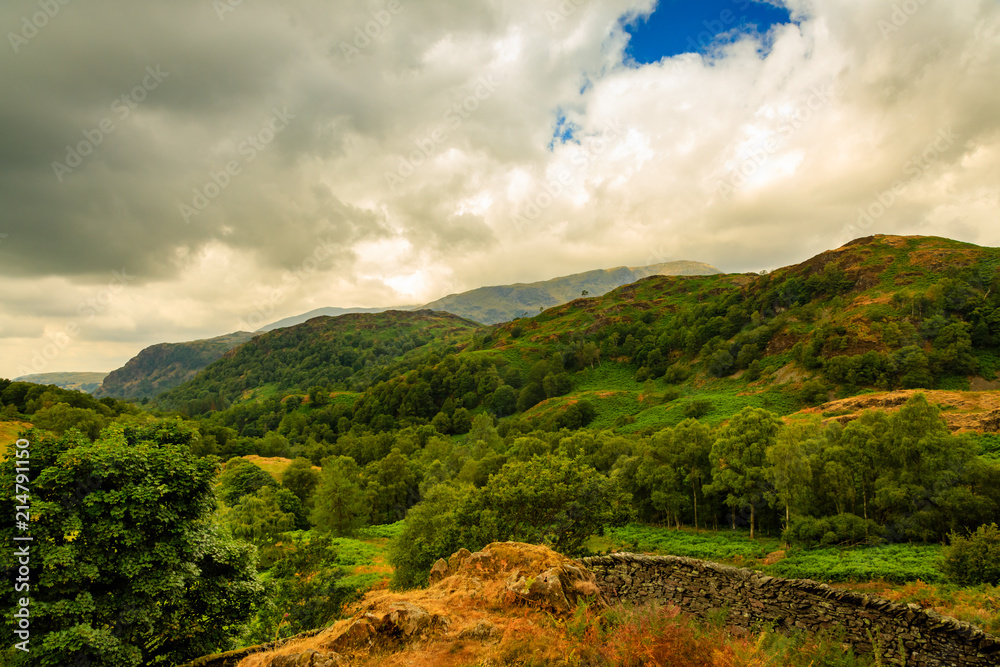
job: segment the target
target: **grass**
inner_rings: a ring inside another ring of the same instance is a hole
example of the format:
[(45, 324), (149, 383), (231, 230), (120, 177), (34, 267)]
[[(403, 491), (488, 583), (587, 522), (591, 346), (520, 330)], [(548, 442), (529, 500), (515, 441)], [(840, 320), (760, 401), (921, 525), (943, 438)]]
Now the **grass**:
[[(367, 590), (386, 587), (392, 574), (392, 569), (387, 560), (388, 541), (402, 531), (403, 523), (399, 522), (394, 524), (368, 527), (361, 530), (356, 537), (343, 537), (332, 539), (333, 545), (338, 549), (338, 557), (335, 564), (345, 572), (345, 577), (338, 582), (341, 588), (354, 589), (363, 592)], [(289, 534), (294, 539), (308, 541), (313, 531), (295, 531)]]
[(1000, 636), (1000, 587), (985, 585), (968, 588), (963, 588), (948, 584), (940, 584), (916, 581), (900, 586), (894, 586), (884, 582), (877, 582), (862, 584), (852, 584), (845, 587), (858, 592), (873, 594), (888, 600), (902, 604), (914, 603), (937, 612), (978, 626), (988, 633)]
[(939, 545), (894, 544), (874, 547), (863, 547), (848, 549), (826, 548), (806, 550), (789, 550), (787, 558), (769, 566), (762, 566), (762, 570), (771, 575), (789, 578), (803, 578), (829, 582), (882, 581), (897, 584), (917, 581), (942, 582), (945, 578), (938, 566), (943, 548)]
[(4, 460), (10, 447), (14, 444), (17, 439), (20, 432), (30, 427), (31, 425), (23, 422), (9, 421), (0, 421), (0, 460)]
[[(283, 473), (291, 463), (291, 459), (279, 457), (263, 457), (256, 455), (248, 455), (243, 458), (261, 468), (279, 482)], [(315, 470), (320, 470), (320, 468), (313, 466)]]
[[(785, 546), (779, 538), (761, 536), (751, 541), (747, 533), (740, 531), (713, 531), (677, 530), (631, 524), (624, 527), (609, 529), (603, 538), (592, 538), (589, 547), (594, 551), (617, 550), (689, 557), (760, 570), (774, 576), (815, 580), (827, 582), (881, 581), (899, 584), (916, 581), (942, 582), (946, 579), (938, 566), (943, 548), (939, 545), (920, 545), (900, 544), (842, 549), (833, 547), (812, 549)], [(770, 565), (764, 563), (768, 555), (780, 551), (784, 552), (784, 557)]]

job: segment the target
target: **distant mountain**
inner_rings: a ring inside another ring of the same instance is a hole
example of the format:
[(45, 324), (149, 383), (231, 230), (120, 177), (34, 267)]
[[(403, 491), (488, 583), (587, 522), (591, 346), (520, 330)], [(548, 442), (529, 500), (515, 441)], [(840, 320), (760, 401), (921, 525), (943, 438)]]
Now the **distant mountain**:
[(584, 295), (593, 297), (600, 296), (616, 288), (653, 275), (680, 276), (721, 274), (717, 268), (700, 262), (676, 261), (641, 267), (619, 267), (611, 269), (600, 269), (538, 282), (485, 287), (450, 295), (421, 306), (400, 306), (389, 308), (321, 308), (264, 326), (258, 331), (263, 332), (296, 325), (318, 316), (336, 316), (352, 313), (380, 313), (391, 309), (402, 311), (423, 309), (448, 312), (484, 324), (494, 324), (509, 321), (519, 317), (530, 317), (545, 309), (567, 303)]
[(237, 332), (214, 338), (180, 343), (162, 343), (146, 348), (122, 367), (108, 374), (103, 383), (93, 394), (98, 397), (110, 396), (116, 398), (137, 400), (152, 397), (175, 387), (192, 378), (201, 370), (237, 346), (250, 340), (255, 334), (244, 332)]
[(449, 312), (485, 324), (494, 324), (509, 321), (519, 317), (531, 317), (546, 309), (567, 303), (582, 296), (596, 297), (601, 296), (621, 286), (633, 283), (643, 278), (656, 275), (673, 276), (715, 275), (723, 273), (716, 268), (700, 262), (677, 261), (642, 267), (619, 267), (611, 269), (590, 271), (533, 283), (486, 287), (448, 296), (425, 305), (421, 308)]
[(93, 394), (101, 385), (108, 373), (104, 372), (58, 372), (52, 373), (33, 374), (15, 378), (16, 381), (20, 381), (43, 385), (54, 385), (64, 389), (80, 391)]
[(375, 308), (349, 308), (327, 307), (313, 310), (303, 314), (289, 317), (267, 325), (259, 329), (257, 333), (272, 331), (281, 328), (294, 326), (305, 322), (316, 317), (335, 317), (346, 314), (350, 314), (367, 313), (372, 314), (385, 312), (389, 310), (416, 310), (420, 306), (401, 306), (397, 307)]

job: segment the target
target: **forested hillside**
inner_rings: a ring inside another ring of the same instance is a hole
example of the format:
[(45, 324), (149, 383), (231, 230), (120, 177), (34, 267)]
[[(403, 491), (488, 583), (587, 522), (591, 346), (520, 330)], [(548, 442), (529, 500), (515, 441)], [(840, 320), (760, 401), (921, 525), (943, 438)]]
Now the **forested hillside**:
[(112, 372), (105, 377), (101, 386), (94, 392), (96, 396), (138, 400), (151, 398), (193, 378), (197, 373), (235, 347), (251, 339), (254, 335), (244, 331), (209, 339), (180, 343), (165, 343), (152, 346), (143, 350), (123, 367)]

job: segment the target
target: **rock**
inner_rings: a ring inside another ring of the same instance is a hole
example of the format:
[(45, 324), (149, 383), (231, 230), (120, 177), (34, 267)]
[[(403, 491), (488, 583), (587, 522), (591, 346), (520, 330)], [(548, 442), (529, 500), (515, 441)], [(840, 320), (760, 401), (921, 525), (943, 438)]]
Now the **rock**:
[(488, 544), (483, 550), (470, 554), (466, 549), (456, 553), (449, 559), (448, 576), (463, 575), (482, 580), (493, 580), (504, 581), (505, 589), (521, 599), (560, 613), (569, 612), (582, 601), (604, 607), (607, 603), (593, 574), (585, 568), (545, 547), (509, 542)]
[(438, 559), (433, 566), (430, 572), (429, 578), (430, 584), (434, 584), (449, 576), (449, 567), (447, 562), (443, 559)]
[(494, 624), (488, 621), (480, 620), (475, 626), (463, 629), (458, 636), (459, 639), (485, 641), (496, 638), (502, 635), (502, 631)]
[(436, 614), (432, 614), (417, 605), (406, 602), (398, 602), (391, 605), (383, 612), (377, 614), (367, 613), (355, 616), (343, 631), (329, 643), (338, 652), (350, 652), (359, 650), (388, 649), (420, 639), (426, 639), (447, 629), (449, 622), (447, 618)]
[(466, 564), (472, 555), (470, 551), (464, 548), (462, 548), (451, 556), (447, 564), (450, 572), (455, 572), (465, 564)]

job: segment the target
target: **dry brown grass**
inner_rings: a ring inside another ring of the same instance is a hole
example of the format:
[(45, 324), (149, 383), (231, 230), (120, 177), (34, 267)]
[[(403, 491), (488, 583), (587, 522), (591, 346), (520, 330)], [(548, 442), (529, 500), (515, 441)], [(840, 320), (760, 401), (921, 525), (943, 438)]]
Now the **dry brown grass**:
[(900, 603), (913, 603), (940, 613), (978, 626), (987, 632), (995, 635), (1000, 634), (1000, 587), (986, 585), (976, 589), (961, 589), (918, 581), (899, 586), (883, 582), (847, 584), (837, 586), (865, 593), (871, 593), (889, 601)]
[(952, 391), (919, 389), (867, 394), (828, 402), (818, 407), (806, 409), (797, 414), (841, 413), (831, 419), (844, 423), (857, 419), (864, 410), (877, 409), (890, 412), (900, 409), (914, 394), (923, 393), (930, 403), (938, 404), (947, 410), (941, 414), (952, 431), (972, 431), (995, 432), (1000, 418), (1000, 392), (980, 391)]
[(4, 421), (0, 423), (0, 461), (5, 458), (9, 449), (17, 439), (20, 432), (31, 427), (29, 423), (17, 421)]

